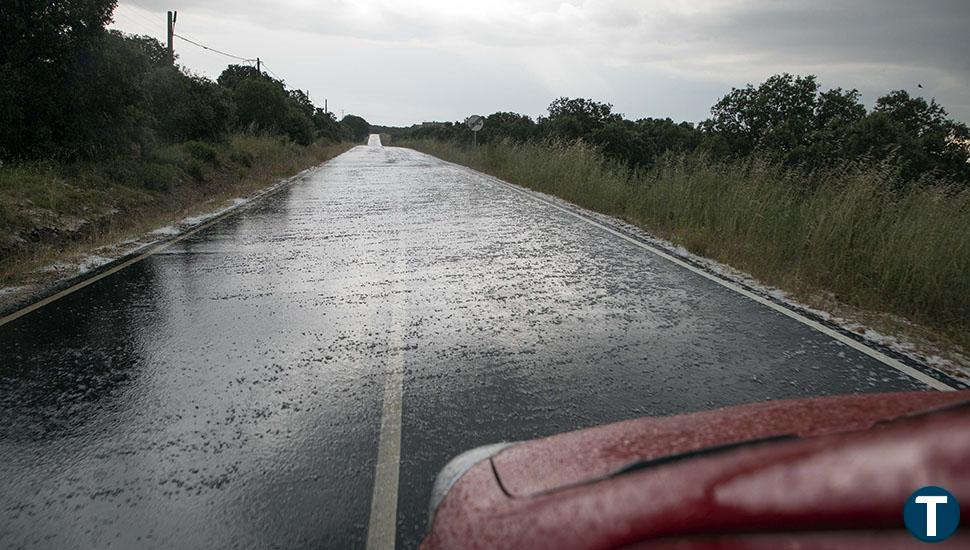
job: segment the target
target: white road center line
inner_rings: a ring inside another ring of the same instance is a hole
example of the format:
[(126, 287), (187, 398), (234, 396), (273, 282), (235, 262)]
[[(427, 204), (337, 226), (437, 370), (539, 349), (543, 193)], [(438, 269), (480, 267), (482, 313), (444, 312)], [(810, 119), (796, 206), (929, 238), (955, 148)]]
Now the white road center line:
[(787, 316), (893, 368), (934, 389), (941, 391), (956, 391), (956, 389), (941, 381), (857, 341), (799, 313), (752, 292), (731, 281), (721, 278), (650, 245), (631, 237), (526, 190), (497, 178), (458, 164), (447, 163), (473, 173), (504, 186), (520, 194), (552, 207), (635, 245), (679, 266), (704, 277), (720, 285)]
[[(391, 327), (389, 337), (389, 352), (384, 387), (382, 413), (373, 491), (366, 546), (368, 550), (390, 549), (395, 547), (401, 448), (401, 435), (404, 365), (404, 328), (406, 322), (403, 285), (400, 281), (392, 287), (392, 298)], [(404, 277), (404, 250), (399, 253), (394, 272), (395, 277)]]

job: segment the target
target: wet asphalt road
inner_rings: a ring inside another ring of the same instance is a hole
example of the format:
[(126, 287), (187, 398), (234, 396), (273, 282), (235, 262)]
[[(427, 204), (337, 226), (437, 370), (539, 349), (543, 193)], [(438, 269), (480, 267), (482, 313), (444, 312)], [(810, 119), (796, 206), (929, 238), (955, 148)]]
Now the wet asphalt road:
[(130, 267), (0, 328), (0, 547), (363, 547), (367, 538), (386, 379), (392, 364), (402, 369), (397, 544), (414, 548), (422, 536), (432, 478), (449, 457), (471, 447), (503, 440), (517, 440), (649, 414), (669, 414), (773, 398), (853, 392), (927, 389), (906, 376), (793, 320), (586, 223), (471, 172), (406, 149), (359, 146), (282, 191)]

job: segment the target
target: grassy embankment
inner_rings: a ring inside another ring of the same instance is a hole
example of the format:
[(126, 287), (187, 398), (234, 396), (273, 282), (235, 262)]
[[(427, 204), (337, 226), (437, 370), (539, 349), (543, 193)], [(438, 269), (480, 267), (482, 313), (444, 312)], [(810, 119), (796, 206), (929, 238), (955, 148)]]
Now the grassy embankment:
[(491, 144), (475, 150), (440, 141), (398, 143), (564, 199), (587, 208), (624, 219), (693, 252), (723, 262), (793, 294), (806, 303), (858, 319), (876, 328), (931, 343), (937, 349), (964, 354), (970, 347), (970, 191), (913, 186), (895, 194), (896, 174), (889, 166), (850, 166), (811, 173), (784, 168), (754, 159), (721, 163), (696, 155), (666, 157), (653, 169), (637, 173), (605, 161), (598, 152), (587, 145)]
[(32, 275), (38, 268), (58, 262), (69, 262), (90, 251), (174, 222), (184, 217), (217, 209), (229, 199), (249, 194), (278, 180), (320, 163), (348, 149), (353, 144), (314, 144), (304, 147), (280, 137), (236, 135), (224, 143), (215, 145), (202, 142), (189, 142), (160, 148), (138, 160), (118, 159), (97, 163), (36, 163), (0, 166), (0, 286), (33, 283)]

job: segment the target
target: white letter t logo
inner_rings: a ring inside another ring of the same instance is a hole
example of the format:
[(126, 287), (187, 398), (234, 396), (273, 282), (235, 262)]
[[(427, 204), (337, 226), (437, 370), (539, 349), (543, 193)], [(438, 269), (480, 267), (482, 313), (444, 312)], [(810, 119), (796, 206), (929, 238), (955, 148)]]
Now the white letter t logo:
[(945, 504), (948, 500), (946, 496), (919, 496), (914, 500), (918, 504), (927, 504), (927, 530), (926, 537), (933, 537), (937, 536), (937, 521), (936, 506), (939, 504)]

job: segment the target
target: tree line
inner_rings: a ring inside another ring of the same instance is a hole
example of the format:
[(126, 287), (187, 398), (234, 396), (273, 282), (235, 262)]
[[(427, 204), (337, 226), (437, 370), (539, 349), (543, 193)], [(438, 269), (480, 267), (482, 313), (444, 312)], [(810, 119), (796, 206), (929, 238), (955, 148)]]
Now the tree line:
[[(901, 182), (913, 182), (925, 177), (970, 185), (970, 133), (966, 124), (952, 120), (940, 104), (897, 89), (876, 100), (873, 110), (866, 109), (857, 90), (831, 89), (823, 92), (815, 76), (780, 74), (771, 77), (761, 84), (732, 89), (711, 108), (711, 117), (701, 123), (675, 122), (669, 118), (644, 118), (632, 121), (613, 111), (613, 105), (582, 98), (558, 98), (548, 106), (548, 115), (534, 119), (514, 112), (498, 112), (488, 115), (478, 138), (480, 144), (499, 141), (581, 140), (598, 146), (606, 157), (636, 169), (649, 169), (667, 152), (702, 152), (720, 160), (758, 155), (786, 165), (815, 169), (847, 162), (890, 163), (898, 169)], [(461, 121), (418, 125), (403, 129), (384, 129), (406, 139), (432, 139), (470, 143), (473, 135)]]
[(172, 64), (166, 48), (152, 37), (127, 35), (107, 28), (117, 0), (64, 0), (57, 2), (14, 0), (0, 4), (0, 112), (0, 160), (97, 160), (121, 156), (136, 157), (159, 146), (187, 141), (221, 142), (234, 132), (251, 132), (280, 135), (305, 146), (317, 140), (364, 140), (370, 125), (361, 118), (350, 114), (339, 121), (332, 114), (314, 105), (304, 91), (288, 88), (283, 82), (246, 65), (231, 65), (214, 81)]

